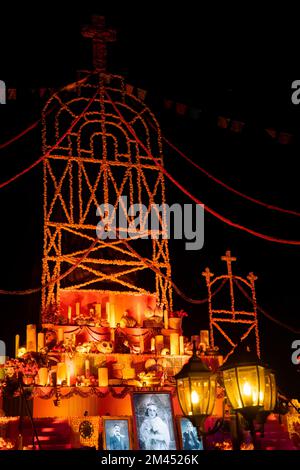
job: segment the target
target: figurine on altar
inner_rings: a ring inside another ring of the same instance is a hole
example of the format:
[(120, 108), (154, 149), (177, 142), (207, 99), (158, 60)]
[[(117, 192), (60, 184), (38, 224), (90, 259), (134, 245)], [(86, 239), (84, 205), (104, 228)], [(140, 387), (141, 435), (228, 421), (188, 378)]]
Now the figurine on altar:
[(120, 327), (123, 328), (134, 328), (137, 324), (137, 323), (136, 319), (129, 315), (129, 311), (127, 309), (121, 318), (120, 323)]
[(164, 308), (163, 304), (161, 304), (157, 303), (155, 308), (153, 309), (149, 306), (145, 309), (144, 313), (144, 317), (145, 319), (143, 323), (143, 326), (147, 328), (156, 327), (162, 327), (164, 326), (163, 321), (164, 312)]

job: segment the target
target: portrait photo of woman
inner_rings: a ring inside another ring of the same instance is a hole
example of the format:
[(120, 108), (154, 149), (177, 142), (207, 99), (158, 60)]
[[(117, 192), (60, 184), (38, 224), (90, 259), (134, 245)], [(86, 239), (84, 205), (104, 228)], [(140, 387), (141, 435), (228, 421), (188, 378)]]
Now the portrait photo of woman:
[(136, 426), (139, 448), (145, 450), (171, 450), (176, 449), (175, 434), (173, 424), (173, 417), (170, 396), (168, 393), (155, 393), (151, 394), (133, 393), (133, 402)]

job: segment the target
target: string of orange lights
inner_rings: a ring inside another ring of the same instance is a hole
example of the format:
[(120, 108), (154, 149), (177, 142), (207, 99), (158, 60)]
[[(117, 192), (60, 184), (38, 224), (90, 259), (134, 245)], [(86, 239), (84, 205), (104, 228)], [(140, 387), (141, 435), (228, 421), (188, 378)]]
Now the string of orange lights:
[(73, 129), (81, 118), (83, 117), (95, 99), (97, 94), (97, 91), (95, 94), (90, 100), (85, 108), (79, 116), (72, 122), (70, 126), (67, 130), (58, 140), (51, 149), (50, 149), (44, 154), (29, 166), (9, 179), (1, 183), (0, 184), (0, 189), (7, 186), (11, 183), (18, 179), (20, 177), (27, 173), (36, 166), (47, 158), (48, 158), (52, 151), (58, 147), (59, 145)]
[(293, 210), (287, 209), (264, 202), (237, 190), (231, 186), (219, 179), (209, 172), (204, 168), (195, 162), (177, 147), (168, 139), (166, 137), (162, 136), (163, 141), (184, 159), (189, 163), (200, 171), (209, 178), (229, 191), (251, 202), (271, 210), (295, 216), (300, 217), (300, 213)]
[(256, 231), (238, 223), (234, 222), (226, 217), (222, 215), (213, 209), (206, 205), (196, 197), (192, 194), (180, 183), (162, 166), (157, 158), (155, 158), (139, 138), (133, 129), (130, 125), (124, 118), (117, 106), (113, 102), (107, 92), (106, 93), (107, 98), (119, 116), (124, 125), (126, 126), (142, 148), (146, 151), (148, 156), (154, 161), (156, 165), (165, 176), (177, 187), (187, 196), (197, 204), (203, 205), (205, 210), (212, 215), (226, 224), (230, 226), (250, 234), (258, 238), (268, 241), (280, 244), (300, 246), (300, 240), (291, 240), (279, 238), (272, 236)]

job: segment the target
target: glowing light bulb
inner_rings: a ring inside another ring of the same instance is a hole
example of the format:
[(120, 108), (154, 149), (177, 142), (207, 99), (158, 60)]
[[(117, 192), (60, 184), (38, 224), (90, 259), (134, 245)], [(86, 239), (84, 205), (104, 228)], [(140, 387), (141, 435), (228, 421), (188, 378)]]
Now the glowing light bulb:
[(191, 396), (192, 405), (193, 404), (195, 404), (199, 403), (199, 396), (197, 392), (196, 391), (192, 391)]
[(246, 381), (243, 387), (243, 391), (244, 395), (249, 396), (251, 396), (252, 392), (252, 390), (250, 384), (247, 382)]

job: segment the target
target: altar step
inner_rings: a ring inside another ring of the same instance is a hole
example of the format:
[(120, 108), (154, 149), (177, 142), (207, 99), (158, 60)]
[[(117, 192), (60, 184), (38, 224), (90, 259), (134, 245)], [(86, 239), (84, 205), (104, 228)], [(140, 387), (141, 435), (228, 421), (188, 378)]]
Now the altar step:
[(264, 430), (264, 434), (262, 438), (260, 434), (261, 433), (257, 433), (257, 439), (259, 443), (262, 450), (297, 450), (292, 441), (284, 425), (279, 423), (278, 420), (271, 419), (273, 420), (269, 420), (265, 423)]
[[(71, 439), (71, 429), (67, 420), (58, 418), (39, 418), (34, 420), (35, 427), (37, 432), (39, 442), (42, 450), (66, 450), (72, 448)], [(38, 449), (36, 436), (34, 440), (34, 446), (32, 445), (33, 441), (33, 432), (31, 424), (29, 420), (24, 421), (23, 434), (23, 444), (26, 448), (34, 450), (34, 449)]]

